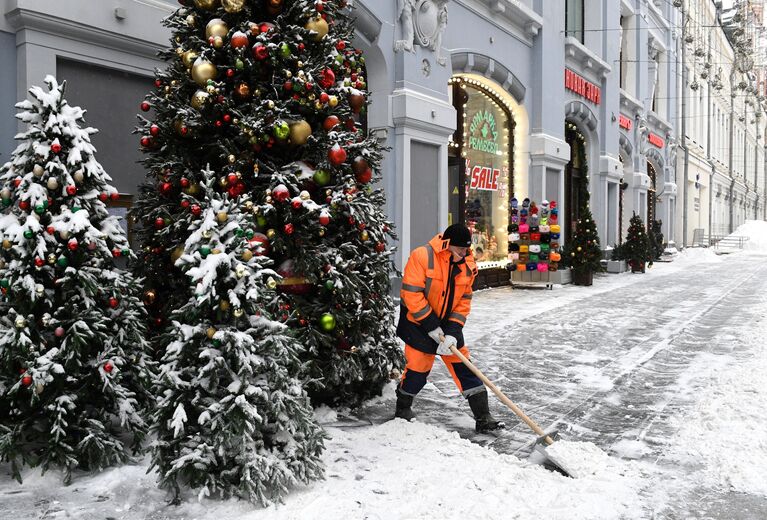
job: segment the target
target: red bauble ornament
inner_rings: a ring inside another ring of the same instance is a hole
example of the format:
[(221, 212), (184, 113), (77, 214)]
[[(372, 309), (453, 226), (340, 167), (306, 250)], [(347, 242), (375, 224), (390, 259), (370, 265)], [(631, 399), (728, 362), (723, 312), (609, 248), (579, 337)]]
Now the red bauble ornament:
[(345, 41), (341, 40), (339, 40), (336, 44), (336, 48), (338, 51), (342, 51), (345, 49), (346, 45)]
[(303, 206), (303, 202), (301, 198), (299, 197), (294, 197), (291, 201), (291, 205), (294, 210), (298, 210), (299, 209)]
[(326, 92), (322, 92), (319, 97), (320, 102), (324, 104), (327, 104), (329, 101), (329, 96)]
[(289, 224), (285, 224), (284, 229), (285, 233), (289, 235), (292, 235), (294, 231), (294, 227), (292, 223), (287, 223)]
[(191, 207), (191, 212), (195, 217), (199, 217), (201, 214), (202, 208), (197, 204), (193, 204)]
[(55, 233), (55, 229), (53, 226), (49, 226), (46, 228), (46, 232), (51, 235), (52, 235)]
[(23, 200), (19, 202), (19, 208), (24, 211), (26, 211), (28, 210), (30, 206), (28, 201), (27, 200)]
[(152, 145), (152, 141), (151, 137), (145, 136), (143, 136), (140, 140), (140, 142), (141, 146), (146, 148), (151, 146)]
[(355, 175), (357, 182), (361, 184), (365, 184), (369, 183), (372, 179), (372, 169), (368, 168), (367, 169), (360, 173)]
[(109, 200), (109, 195), (105, 192), (101, 192), (98, 197), (100, 201), (105, 202), (108, 200)]
[(323, 127), (325, 131), (330, 131), (334, 128), (340, 123), (340, 119), (336, 116), (335, 115), (331, 115), (326, 118), (323, 123)]
[(150, 134), (155, 137), (158, 136), (160, 132), (160, 127), (155, 124), (154, 124), (150, 126)]
[(110, 297), (108, 301), (109, 302), (109, 306), (114, 309), (115, 308), (119, 305), (119, 303), (118, 299), (114, 297)]
[(162, 229), (165, 225), (165, 220), (161, 217), (157, 217), (154, 223), (155, 228), (160, 229)]
[(232, 119), (232, 116), (229, 114), (225, 114), (223, 117), (224, 122), (226, 123), (230, 123)]
[(121, 257), (122, 254), (120, 249), (115, 248), (115, 249), (112, 250), (112, 254), (114, 258), (118, 258)]
[(255, 233), (252, 239), (247, 240), (250, 250), (257, 256), (264, 256), (269, 254), (270, 250), (270, 245), (268, 237), (261, 233)]
[(335, 83), (335, 74), (332, 69), (326, 68), (320, 73), (320, 77), (319, 82), (320, 86), (326, 89), (332, 87)]
[(162, 182), (160, 186), (160, 193), (163, 195), (169, 195), (172, 190), (173, 186), (170, 182)]
[(329, 214), (324, 212), (322, 213), (321, 213), (319, 217), (319, 221), (320, 225), (325, 226), (326, 226), (330, 223), (331, 219)]
[(254, 57), (259, 60), (264, 60), (268, 58), (269, 54), (268, 48), (264, 44), (259, 42), (255, 44), (252, 48), (252, 52)]
[(33, 381), (33, 379), (31, 376), (27, 375), (23, 376), (21, 381), (23, 386), (27, 387), (31, 385)]
[(119, 200), (119, 198), (120, 196), (118, 192), (112, 192), (110, 195), (111, 200), (115, 201)]
[(272, 195), (274, 199), (280, 202), (284, 202), (290, 197), (290, 193), (288, 189), (285, 185), (281, 184), (277, 186), (272, 190)]
[(340, 145), (336, 144), (328, 151), (328, 160), (333, 166), (337, 167), (344, 163), (347, 158), (347, 153)]
[(190, 206), (190, 201), (186, 199), (183, 199), (180, 204), (183, 210), (184, 209), (188, 209)]
[(385, 251), (386, 249), (386, 244), (383, 242), (378, 242), (375, 246), (375, 251), (379, 253), (381, 253)]
[(235, 173), (231, 173), (227, 175), (227, 183), (230, 185), (234, 185), (238, 182), (238, 178), (236, 174)]
[(77, 240), (73, 238), (68, 241), (67, 246), (70, 251), (75, 251), (77, 250), (79, 245)]
[(104, 371), (108, 373), (110, 373), (112, 372), (114, 368), (112, 364), (110, 362), (106, 362), (103, 366)]
[(143, 112), (145, 112), (149, 111), (151, 107), (150, 103), (149, 103), (145, 101), (141, 103), (140, 107)]
[(359, 112), (365, 103), (365, 99), (364, 95), (360, 94), (352, 94), (349, 98), (350, 105), (352, 109), (355, 113), (359, 113)]
[(45, 265), (45, 261), (40, 257), (36, 257), (34, 260), (34, 263), (36, 267), (41, 267)]
[(305, 44), (303, 43), (299, 43), (297, 47), (299, 51), (304, 51), (305, 47)]
[(230, 40), (230, 43), (233, 48), (241, 48), (247, 46), (249, 42), (248, 37), (246, 34), (240, 31), (236, 31), (232, 36)]
[(293, 83), (290, 81), (285, 81), (283, 85), (284, 90), (288, 91), (292, 91), (293, 87)]
[(186, 177), (182, 177), (180, 180), (180, 185), (181, 183), (182, 188), (188, 188), (190, 184), (190, 182)]
[(61, 144), (58, 143), (58, 140), (57, 140), (52, 143), (50, 148), (53, 153), (57, 154), (61, 151), (62, 147)]
[(72, 196), (74, 196), (77, 192), (77, 187), (74, 185), (69, 185), (66, 187), (66, 191), (67, 195)]

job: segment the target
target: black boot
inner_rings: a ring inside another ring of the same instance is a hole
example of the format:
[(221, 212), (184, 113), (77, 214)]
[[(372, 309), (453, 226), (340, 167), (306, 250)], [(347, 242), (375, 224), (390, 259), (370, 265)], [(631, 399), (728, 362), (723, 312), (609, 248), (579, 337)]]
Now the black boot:
[(478, 433), (482, 433), (501, 429), (505, 428), (505, 424), (493, 418), (489, 411), (488, 398), (487, 392), (483, 391), (468, 397), (468, 401), (476, 421), (475, 430)]
[(398, 388), (396, 391), (397, 399), (395, 413), (395, 417), (404, 419), (408, 421), (414, 420), (416, 416), (415, 415), (411, 408), (414, 396), (409, 395), (402, 393)]

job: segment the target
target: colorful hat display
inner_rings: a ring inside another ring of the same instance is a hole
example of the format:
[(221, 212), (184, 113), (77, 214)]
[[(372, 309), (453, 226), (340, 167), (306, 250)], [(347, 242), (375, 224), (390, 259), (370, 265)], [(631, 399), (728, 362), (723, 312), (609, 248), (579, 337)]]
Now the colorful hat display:
[(540, 249), (542, 252), (546, 252), (550, 251), (550, 245), (545, 243), (541, 243), (540, 245)]
[[(558, 250), (561, 227), (557, 223), (558, 210), (556, 201), (543, 199), (539, 202), (526, 198), (520, 200), (514, 197), (509, 200), (510, 207), (508, 231), (508, 270), (522, 272), (553, 272), (558, 270), (558, 264), (561, 260), (561, 254)], [(541, 282), (548, 279), (541, 277)]]
[(548, 233), (550, 232), (550, 228), (548, 225), (542, 224), (539, 227), (540, 234), (541, 233)]
[(519, 229), (519, 233), (529, 233), (529, 225), (527, 224), (520, 224)]
[(508, 248), (509, 251), (512, 252), (518, 252), (520, 248), (520, 245), (517, 243), (509, 243)]
[(537, 262), (530, 262), (526, 264), (526, 270), (529, 271), (536, 271), (537, 269)]
[(542, 244), (546, 244), (550, 243), (551, 238), (549, 233), (547, 233), (541, 232), (541, 236), (540, 241)]
[(518, 264), (517, 263), (516, 269), (517, 271), (521, 271), (522, 272), (526, 271), (526, 265), (522, 263)]
[(533, 242), (539, 242), (541, 238), (541, 233), (539, 232), (532, 232), (531, 230), (530, 237), (530, 241)]
[(538, 226), (539, 224), (539, 217), (537, 214), (533, 214), (529, 216), (528, 220), (528, 224), (531, 226)]
[(518, 201), (515, 197), (510, 200), (511, 209), (512, 208), (516, 209), (518, 206)]
[(561, 256), (560, 253), (556, 252), (551, 252), (549, 255), (550, 260), (553, 262), (558, 262), (561, 260)]
[(539, 253), (541, 250), (541, 246), (538, 244), (532, 244), (528, 246), (529, 248), (529, 252), (532, 253)]
[(549, 268), (548, 263), (546, 262), (539, 262), (537, 265), (537, 270), (540, 272), (547, 272)]
[(519, 241), (520, 237), (519, 233), (513, 232), (515, 233), (509, 233), (508, 238), (509, 241), (512, 242)]
[(529, 246), (525, 244), (520, 244), (519, 247), (519, 252), (522, 253), (528, 253), (529, 251)]
[(520, 242), (528, 242), (530, 239), (530, 234), (528, 233), (520, 233)]
[(550, 232), (553, 233), (560, 233), (561, 229), (560, 226), (555, 224), (550, 226)]
[(537, 263), (540, 259), (539, 255), (536, 253), (530, 253), (528, 256), (528, 260), (531, 264), (533, 262)]

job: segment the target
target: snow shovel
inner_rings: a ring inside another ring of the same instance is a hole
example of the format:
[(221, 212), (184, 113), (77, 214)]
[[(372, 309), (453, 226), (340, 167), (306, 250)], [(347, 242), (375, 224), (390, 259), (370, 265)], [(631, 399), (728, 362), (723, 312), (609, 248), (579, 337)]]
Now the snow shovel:
[(534, 450), (542, 457), (541, 464), (548, 469), (552, 469), (567, 477), (573, 476), (558, 462), (545, 452), (546, 446), (553, 445), (555, 434), (548, 434), (543, 431), (538, 424), (531, 419), (492, 382), (468, 359), (453, 345), (450, 349), (453, 355), (459, 358), (486, 386), (492, 390), (494, 394), (539, 436), (535, 444)]

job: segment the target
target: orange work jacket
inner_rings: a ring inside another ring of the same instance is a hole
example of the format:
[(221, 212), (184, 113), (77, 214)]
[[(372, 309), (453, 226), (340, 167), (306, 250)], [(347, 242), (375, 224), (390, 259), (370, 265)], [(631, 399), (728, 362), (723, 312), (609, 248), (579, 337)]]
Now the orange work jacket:
[(463, 261), (457, 263), (451, 262), (452, 254), (448, 248), (449, 242), (437, 235), (424, 246), (417, 248), (411, 254), (405, 267), (400, 294), (401, 300), (400, 316), (397, 331), (399, 337), (407, 344), (419, 350), (429, 353), (435, 353), (438, 345), (428, 336), (429, 332), (440, 326), (446, 335), (452, 335), (457, 339), (459, 348), (464, 345), (462, 330), (471, 311), (472, 285), (477, 273), (476, 264), (470, 251)]

